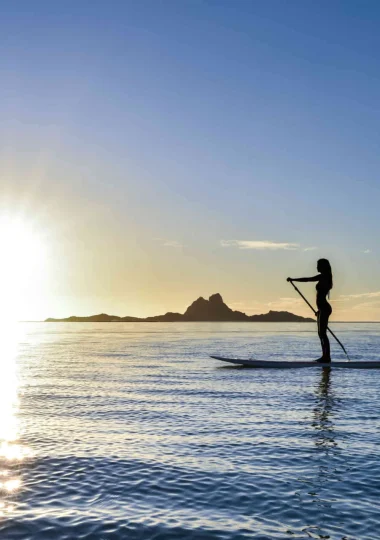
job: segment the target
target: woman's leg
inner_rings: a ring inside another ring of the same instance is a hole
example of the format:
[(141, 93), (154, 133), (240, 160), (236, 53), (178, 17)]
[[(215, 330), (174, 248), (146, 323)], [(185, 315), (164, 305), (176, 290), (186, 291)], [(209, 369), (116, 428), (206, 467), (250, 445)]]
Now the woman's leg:
[(328, 320), (332, 310), (325, 310), (323, 309), (318, 312), (318, 334), (321, 342), (322, 352), (322, 359), (325, 361), (331, 361), (330, 354), (330, 343), (328, 338), (327, 333)]

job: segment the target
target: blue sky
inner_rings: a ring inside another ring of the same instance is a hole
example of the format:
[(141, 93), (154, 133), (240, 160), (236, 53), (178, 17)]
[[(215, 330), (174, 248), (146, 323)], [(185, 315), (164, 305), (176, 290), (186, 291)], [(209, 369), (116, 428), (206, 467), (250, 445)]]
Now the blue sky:
[[(218, 1), (154, 0), (114, 2), (3, 2), (0, 26), (2, 49), (0, 104), (2, 120), (1, 207), (35, 221), (48, 236), (53, 263), (41, 316), (79, 314), (102, 310), (125, 314), (152, 314), (168, 310), (183, 310), (194, 297), (219, 291), (228, 302), (253, 313), (281, 307), (302, 313), (302, 306), (292, 303), (286, 276), (313, 274), (317, 257), (331, 257), (335, 276), (336, 319), (380, 319), (378, 301), (380, 261), (377, 245), (379, 218), (379, 117), (380, 73), (378, 64), (380, 5), (371, 1)], [(241, 249), (241, 241), (267, 241), (267, 249)], [(297, 244), (296, 249), (273, 249), (276, 244)]]

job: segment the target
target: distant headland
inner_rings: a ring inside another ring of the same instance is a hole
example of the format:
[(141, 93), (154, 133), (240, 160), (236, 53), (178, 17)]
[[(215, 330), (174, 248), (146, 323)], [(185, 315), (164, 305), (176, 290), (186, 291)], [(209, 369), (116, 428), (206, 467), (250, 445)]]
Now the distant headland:
[(169, 312), (163, 315), (141, 318), (130, 316), (121, 317), (106, 314), (102, 314), (85, 317), (72, 316), (67, 318), (61, 319), (48, 318), (45, 322), (316, 322), (311, 318), (307, 318), (290, 313), (286, 311), (270, 311), (265, 314), (249, 316), (242, 312), (233, 310), (224, 303), (221, 295), (218, 293), (210, 296), (208, 300), (201, 297), (194, 301), (187, 309), (184, 314)]

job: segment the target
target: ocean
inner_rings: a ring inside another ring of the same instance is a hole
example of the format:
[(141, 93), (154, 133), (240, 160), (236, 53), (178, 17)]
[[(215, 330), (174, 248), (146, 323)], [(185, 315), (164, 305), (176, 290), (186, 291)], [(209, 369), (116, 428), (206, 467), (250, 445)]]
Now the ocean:
[[(320, 351), (315, 324), (233, 323), (22, 323), (3, 330), (0, 361), (0, 538), (7, 540), (89, 540), (284, 539), (378, 540), (380, 536), (380, 370), (325, 370), (317, 366), (309, 369), (257, 370), (225, 365), (208, 357), (212, 354), (282, 360), (318, 358)], [(331, 323), (332, 328), (345, 345), (354, 360), (380, 360), (380, 324)], [(332, 354), (335, 359), (345, 359), (338, 345), (332, 342)]]

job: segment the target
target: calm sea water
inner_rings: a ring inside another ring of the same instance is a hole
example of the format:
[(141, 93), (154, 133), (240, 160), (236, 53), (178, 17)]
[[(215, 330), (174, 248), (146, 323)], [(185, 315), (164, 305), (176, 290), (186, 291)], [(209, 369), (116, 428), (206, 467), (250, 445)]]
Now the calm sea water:
[[(225, 365), (207, 357), (212, 353), (267, 359), (314, 359), (320, 354), (313, 324), (232, 323), (132, 324), (58, 324), (30, 323), (3, 330), (0, 361), (0, 537), (6, 539), (64, 540), (169, 539), (293, 539), (376, 540), (380, 539), (380, 371), (324, 370), (320, 367), (298, 370), (255, 370)], [(380, 359), (380, 324), (333, 324), (333, 328), (356, 359)], [(344, 358), (338, 348), (333, 345), (334, 358)]]

